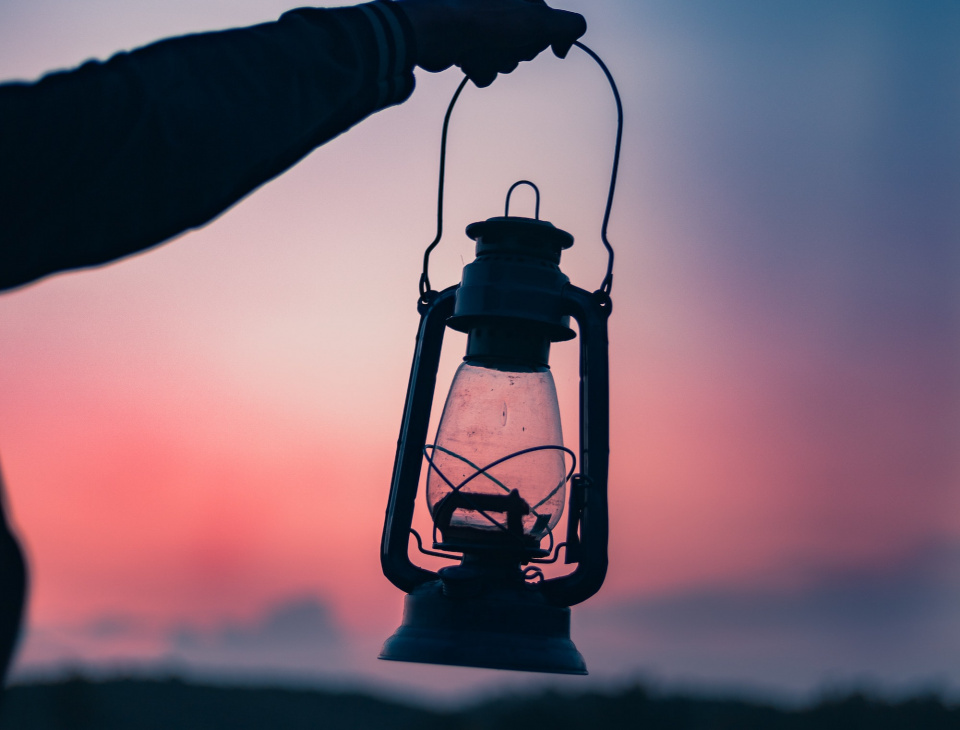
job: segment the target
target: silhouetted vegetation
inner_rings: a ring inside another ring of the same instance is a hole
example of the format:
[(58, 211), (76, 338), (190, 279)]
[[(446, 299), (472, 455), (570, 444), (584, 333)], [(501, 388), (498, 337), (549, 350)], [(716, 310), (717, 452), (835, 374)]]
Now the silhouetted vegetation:
[(438, 712), (354, 693), (268, 688), (206, 686), (175, 680), (131, 680), (92, 681), (76, 678), (63, 681), (16, 686), (6, 692), (0, 712), (0, 727), (9, 730), (74, 730), (159, 729), (252, 730), (256, 728), (382, 730), (527, 730), (540, 727), (558, 730), (589, 728), (641, 728), (645, 730), (841, 730), (957, 730), (960, 726), (960, 707), (951, 707), (933, 695), (894, 703), (858, 694), (828, 700), (798, 711), (747, 701), (656, 695), (637, 687), (615, 694), (588, 693), (575, 695), (546, 694), (490, 700), (459, 712)]

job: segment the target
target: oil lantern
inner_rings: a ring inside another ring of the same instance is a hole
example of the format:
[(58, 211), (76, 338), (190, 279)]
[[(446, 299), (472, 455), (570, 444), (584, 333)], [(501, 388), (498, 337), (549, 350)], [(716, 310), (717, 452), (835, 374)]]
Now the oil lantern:
[[(612, 251), (606, 236), (617, 171), (622, 124), (620, 101), (609, 72), (592, 51), (578, 43), (602, 68), (615, 92), (619, 121), (614, 165), (601, 237), (608, 252), (607, 276), (599, 290), (589, 291), (573, 285), (559, 267), (562, 252), (573, 244), (573, 236), (539, 217), (540, 191), (526, 180), (514, 184), (508, 192), (504, 215), (468, 225), (465, 233), (476, 242), (476, 259), (464, 267), (460, 284), (434, 292), (426, 272), (431, 251), (441, 236), (444, 152), (450, 113), (466, 81), (459, 87), (445, 116), (441, 147), (438, 235), (425, 254), (418, 305), (420, 319), (381, 544), (383, 574), (406, 594), (402, 624), (383, 646), (380, 659), (585, 675), (585, 662), (570, 638), (570, 607), (589, 598), (600, 589), (607, 570), (609, 415), (607, 320), (611, 312)], [(564, 446), (557, 395), (549, 364), (550, 344), (578, 337), (580, 359), (579, 454)], [(448, 327), (467, 334), (466, 352), (449, 390), (434, 440), (427, 437), (444, 333)], [(411, 526), (423, 469), (426, 473), (426, 504), (433, 522), (432, 550)], [(537, 197), (535, 218), (510, 216), (510, 194), (521, 183), (534, 187)], [(421, 552), (450, 558), (457, 563), (434, 571), (415, 565), (408, 552), (412, 536)], [(548, 579), (537, 565), (558, 561), (561, 550), (572, 571)], [(556, 534), (565, 511), (566, 525), (562, 541)]]

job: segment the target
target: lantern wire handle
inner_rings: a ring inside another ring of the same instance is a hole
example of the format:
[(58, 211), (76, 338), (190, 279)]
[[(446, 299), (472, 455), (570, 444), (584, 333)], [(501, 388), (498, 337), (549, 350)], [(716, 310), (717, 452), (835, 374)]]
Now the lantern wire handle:
[(608, 260), (607, 271), (599, 290), (608, 296), (612, 287), (614, 252), (607, 236), (607, 230), (614, 197), (618, 173), (621, 148), (623, 125), (623, 109), (619, 92), (611, 73), (605, 64), (595, 52), (581, 42), (577, 41), (572, 44), (587, 53), (600, 67), (607, 79), (613, 93), (617, 109), (617, 130), (611, 178), (601, 230), (601, 240), (608, 253)]
[(514, 183), (509, 189), (506, 198), (504, 217), (510, 217), (509, 211), (511, 196), (514, 190), (521, 185), (527, 185), (534, 189), (535, 195), (535, 219), (539, 221), (540, 201), (540, 192), (538, 187), (533, 182), (525, 180), (521, 180)]
[[(584, 44), (576, 40), (573, 45), (585, 52), (598, 64), (606, 77), (613, 93), (617, 109), (617, 129), (611, 178), (601, 230), (601, 240), (608, 254), (607, 270), (599, 291), (608, 297), (612, 287), (614, 252), (607, 236), (607, 232), (617, 180), (622, 139), (623, 123), (623, 109), (618, 89), (608, 68), (596, 53)], [(425, 304), (428, 300), (427, 294), (431, 289), (428, 273), (430, 255), (441, 240), (443, 225), (443, 206), (446, 146), (449, 123), (453, 108), (469, 79), (465, 76), (457, 88), (448, 106), (444, 119), (441, 137), (440, 164), (438, 187), (437, 230), (435, 237), (424, 252), (423, 269), (419, 284), (420, 298)], [(537, 191), (537, 219), (539, 219), (539, 191)], [(526, 181), (518, 181), (511, 189), (521, 183), (533, 184)]]
[(469, 78), (465, 76), (457, 88), (447, 108), (442, 127), (438, 192), (437, 217), (437, 231), (434, 239), (427, 248), (424, 254), (423, 269), (419, 284), (420, 297), (422, 302), (427, 303), (427, 294), (431, 289), (428, 273), (430, 255), (441, 240), (443, 227), (443, 211), (445, 166), (446, 146), (449, 123), (453, 109)]

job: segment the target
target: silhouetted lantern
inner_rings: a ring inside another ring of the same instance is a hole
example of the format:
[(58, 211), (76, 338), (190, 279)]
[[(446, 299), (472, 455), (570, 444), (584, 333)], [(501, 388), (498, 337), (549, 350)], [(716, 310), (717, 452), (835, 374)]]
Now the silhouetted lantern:
[[(561, 252), (573, 244), (573, 236), (539, 218), (539, 190), (535, 219), (509, 216), (510, 194), (522, 181), (509, 188), (505, 215), (469, 225), (466, 234), (476, 242), (476, 259), (464, 268), (461, 283), (440, 292), (431, 289), (426, 271), (430, 252), (440, 240), (442, 227), (443, 160), (449, 115), (464, 84), (460, 84), (445, 117), (441, 157), (438, 235), (425, 254), (418, 306), (421, 317), (399, 439), (381, 547), (381, 563), (386, 577), (406, 594), (402, 626), (384, 643), (380, 659), (585, 675), (586, 665), (570, 638), (570, 606), (586, 600), (600, 589), (607, 569), (608, 512), (606, 495), (609, 447), (607, 321), (611, 311), (612, 251), (605, 236), (615, 184), (622, 123), (619, 98), (614, 89), (621, 121), (602, 237), (609, 254), (607, 274), (599, 291), (591, 292), (574, 286), (559, 268)], [(557, 393), (549, 366), (550, 344), (575, 338), (570, 319), (577, 321), (580, 339), (580, 458), (563, 445)], [(452, 382), (434, 442), (426, 440), (445, 328), (467, 333), (466, 355)], [(422, 469), (427, 468), (426, 501), (433, 523), (433, 550), (423, 549), (421, 536), (411, 527)], [(413, 564), (408, 551), (411, 534), (423, 553), (454, 558), (460, 562), (434, 572)], [(536, 564), (556, 562), (561, 548), (572, 573), (547, 579)], [(565, 508), (568, 517), (564, 542), (553, 533)]]

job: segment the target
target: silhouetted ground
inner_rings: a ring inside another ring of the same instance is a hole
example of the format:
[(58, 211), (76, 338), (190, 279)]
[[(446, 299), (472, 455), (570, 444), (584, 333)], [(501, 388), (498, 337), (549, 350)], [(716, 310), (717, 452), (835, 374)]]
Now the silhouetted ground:
[(934, 696), (893, 703), (858, 695), (830, 700), (799, 711), (742, 701), (650, 694), (638, 687), (613, 695), (592, 694), (562, 695), (553, 693), (488, 701), (460, 712), (437, 712), (362, 695), (320, 691), (206, 686), (174, 680), (129, 680), (95, 681), (72, 679), (58, 682), (11, 687), (4, 696), (0, 716), (0, 726), (6, 730), (108, 730), (125, 729), (232, 730), (321, 728), (325, 730), (406, 730), (499, 730), (627, 728), (688, 730), (959, 730), (960, 707), (949, 707)]

